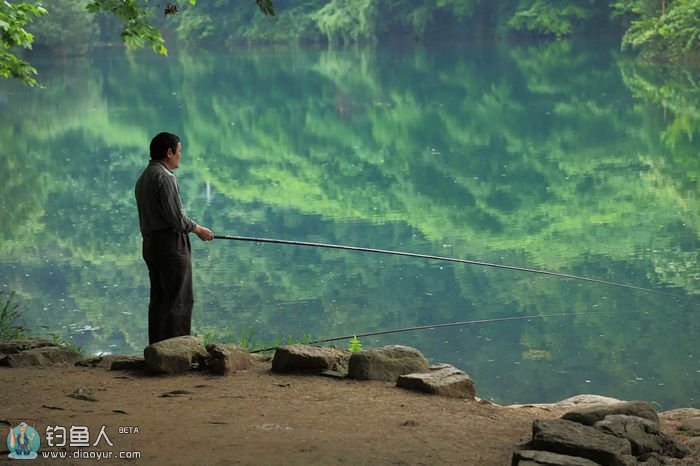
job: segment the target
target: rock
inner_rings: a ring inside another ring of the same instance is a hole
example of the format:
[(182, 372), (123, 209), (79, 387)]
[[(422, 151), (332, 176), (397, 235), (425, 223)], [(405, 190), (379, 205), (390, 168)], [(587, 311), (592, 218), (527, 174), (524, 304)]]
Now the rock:
[(397, 387), (433, 394), (450, 397), (463, 398), (474, 400), (476, 394), (473, 380), (464, 372), (450, 365), (445, 364), (437, 366), (430, 366), (429, 372), (400, 375), (397, 380)]
[(665, 458), (655, 453), (651, 453), (645, 458), (636, 463), (637, 466), (663, 466), (667, 464)]
[(339, 348), (297, 344), (280, 347), (276, 350), (272, 362), (272, 371), (288, 373), (306, 373), (319, 374), (328, 370), (343, 372), (347, 372), (348, 361), (350, 357), (350, 352)]
[(207, 368), (213, 373), (219, 375), (225, 375), (247, 368), (251, 365), (251, 359), (249, 353), (239, 346), (231, 344), (209, 344), (206, 348), (209, 354), (209, 358), (207, 362)]
[(395, 382), (400, 375), (415, 373), (428, 372), (429, 368), (428, 361), (417, 349), (399, 345), (391, 345), (380, 348), (353, 353), (350, 357), (348, 372), (348, 377), (361, 380), (382, 380)]
[(126, 355), (105, 355), (83, 360), (76, 363), (77, 366), (88, 367), (95, 367), (113, 370), (143, 369), (145, 366), (145, 360), (142, 358)]
[(684, 419), (680, 421), (678, 426), (679, 430), (683, 431), (691, 435), (696, 436), (700, 436), (700, 416)]
[(660, 413), (659, 417), (669, 421), (681, 421), (685, 419), (695, 418), (696, 417), (700, 418), (700, 409), (696, 408), (679, 408), (676, 409)]
[(700, 436), (696, 437), (693, 437), (685, 441), (685, 445), (689, 447), (692, 453), (693, 451), (700, 459)]
[(14, 340), (10, 341), (0, 342), (0, 354), (14, 354), (31, 349), (45, 347), (54, 347), (59, 346), (55, 343), (46, 339), (36, 338), (27, 338), (29, 339)]
[(538, 408), (551, 411), (552, 410), (580, 408), (602, 405), (607, 405), (621, 402), (621, 400), (604, 396), (585, 394), (581, 394), (553, 403), (518, 404), (507, 405), (508, 408)]
[(147, 346), (144, 350), (144, 357), (147, 369), (153, 372), (158, 373), (177, 374), (182, 373), (190, 369), (193, 363), (203, 365), (206, 361), (208, 357), (208, 353), (202, 343), (198, 338), (191, 336), (181, 336), (164, 340)]
[(689, 442), (695, 438), (700, 437), (700, 409), (694, 408), (681, 408), (664, 412), (658, 415), (664, 422), (666, 426), (674, 431), (671, 433), (686, 437), (691, 437), (686, 440), (686, 444), (690, 446), (693, 443), (700, 446), (700, 439), (697, 439), (697, 442)]
[(630, 441), (606, 434), (595, 428), (572, 421), (561, 419), (554, 420), (536, 420), (533, 424), (533, 433), (532, 440), (524, 447), (527, 449), (547, 451), (575, 457), (580, 457), (607, 466), (626, 466), (632, 464)]
[(668, 456), (676, 458), (684, 458), (690, 451), (683, 445), (671, 437), (664, 434), (659, 430), (658, 425), (647, 419), (634, 416), (624, 415), (607, 415), (604, 420), (595, 423), (594, 427), (605, 433), (614, 435), (618, 437), (626, 439), (630, 442), (632, 449), (632, 454), (637, 457), (642, 457), (654, 453), (658, 453), (663, 456)]
[(133, 356), (122, 355), (120, 356), (116, 356), (112, 359), (110, 364), (109, 369), (113, 371), (142, 370), (146, 368), (146, 363), (144, 358)]
[(7, 365), (14, 368), (19, 367), (26, 367), (35, 366), (44, 367), (59, 364), (67, 364), (72, 365), (81, 360), (82, 356), (77, 352), (67, 348), (56, 346), (45, 346), (26, 350), (13, 354), (7, 355)]
[(519, 450), (514, 453), (512, 462), (512, 466), (600, 466), (600, 464), (584, 458), (565, 455), (545, 451), (525, 450)]
[(620, 414), (640, 417), (653, 421), (657, 427), (659, 424), (659, 417), (653, 408), (649, 403), (642, 401), (630, 401), (603, 405), (594, 406), (573, 410), (563, 415), (562, 418), (568, 420), (591, 426), (597, 422), (602, 420), (609, 415)]
[(624, 402), (615, 398), (614, 398), (597, 395), (585, 394), (581, 394), (560, 401), (553, 404), (554, 407), (567, 409), (576, 408), (582, 408), (603, 405), (609, 405)]

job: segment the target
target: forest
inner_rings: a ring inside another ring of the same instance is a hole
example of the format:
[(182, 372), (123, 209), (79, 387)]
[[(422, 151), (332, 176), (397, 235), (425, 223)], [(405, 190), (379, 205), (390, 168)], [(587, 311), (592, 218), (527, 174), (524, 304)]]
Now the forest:
[(31, 84), (37, 84), (28, 49), (46, 50), (59, 55), (81, 55), (96, 46), (123, 42), (132, 47), (148, 46), (158, 53), (167, 54), (167, 47), (174, 43), (191, 47), (229, 48), (241, 44), (264, 43), (322, 43), (331, 45), (396, 43), (405, 44), (444, 43), (475, 45), (483, 42), (593, 38), (618, 42), (621, 49), (655, 62), (677, 62), (698, 61), (700, 35), (700, 0), (497, 0), (307, 0), (302, 2), (259, 0), (183, 0), (172, 2), (125, 0), (54, 0), (45, 5), (15, 0), (0, 3), (0, 76), (17, 78)]

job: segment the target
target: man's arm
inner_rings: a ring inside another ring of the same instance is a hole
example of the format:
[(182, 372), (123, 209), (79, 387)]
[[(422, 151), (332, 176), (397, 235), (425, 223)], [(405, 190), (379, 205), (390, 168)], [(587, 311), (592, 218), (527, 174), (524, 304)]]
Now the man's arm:
[(202, 241), (209, 241), (214, 239), (214, 235), (212, 231), (209, 229), (205, 227), (199, 226), (201, 225), (196, 225), (193, 231)]
[(173, 225), (176, 230), (187, 233), (194, 232), (201, 240), (206, 241), (212, 240), (214, 235), (210, 229), (201, 226), (185, 215), (183, 211), (176, 180), (174, 176), (169, 176), (164, 179), (161, 191), (163, 208), (165, 219), (169, 224)]

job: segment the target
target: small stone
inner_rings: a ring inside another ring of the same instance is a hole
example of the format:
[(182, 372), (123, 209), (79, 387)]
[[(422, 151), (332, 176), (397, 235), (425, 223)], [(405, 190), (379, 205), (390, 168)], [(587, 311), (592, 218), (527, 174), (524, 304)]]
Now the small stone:
[(207, 362), (207, 368), (213, 373), (219, 375), (224, 375), (232, 373), (242, 369), (248, 368), (251, 364), (251, 359), (249, 353), (239, 346), (231, 344), (211, 344), (206, 347), (209, 354), (209, 358)]
[(414, 348), (400, 345), (391, 345), (380, 348), (367, 350), (351, 354), (348, 370), (348, 377), (360, 380), (380, 380), (396, 382), (399, 376), (407, 374), (428, 372), (429, 368), (428, 362), (421, 352)]
[(65, 364), (72, 365), (81, 360), (82, 356), (77, 352), (70, 349), (57, 346), (45, 346), (22, 351), (18, 353), (7, 355), (7, 364), (11, 367), (15, 368), (20, 367), (29, 367), (33, 366), (44, 367), (51, 366), (57, 364)]
[(450, 365), (444, 364), (437, 366), (430, 366), (430, 372), (422, 373), (400, 375), (397, 380), (397, 387), (433, 394), (450, 397), (460, 398), (475, 399), (475, 390), (473, 380), (464, 372)]
[(650, 403), (642, 401), (627, 401), (625, 402), (594, 406), (573, 410), (563, 415), (562, 418), (568, 420), (591, 426), (597, 422), (603, 420), (606, 416), (617, 414), (635, 416), (647, 419), (651, 421), (657, 426), (659, 425), (659, 418), (656, 412), (653, 408)]
[(546, 451), (528, 450), (519, 450), (514, 453), (513, 457), (512, 466), (600, 466), (600, 464), (584, 458), (565, 455)]
[(349, 351), (338, 348), (296, 344), (281, 347), (276, 350), (272, 362), (272, 370), (276, 372), (291, 373), (306, 373), (319, 374), (325, 371), (330, 370), (343, 372), (347, 366), (350, 355)]
[(46, 339), (36, 338), (28, 338), (26, 339), (14, 340), (10, 341), (0, 342), (0, 353), (5, 354), (13, 354), (32, 349), (44, 347), (59, 346), (55, 343)]

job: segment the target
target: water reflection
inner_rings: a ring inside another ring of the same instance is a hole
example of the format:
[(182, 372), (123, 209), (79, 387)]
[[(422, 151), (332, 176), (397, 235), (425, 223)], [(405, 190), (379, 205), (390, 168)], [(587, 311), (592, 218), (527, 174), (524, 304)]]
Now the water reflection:
[(497, 269), (342, 251), (219, 241), (194, 244), (196, 298), (194, 327), (201, 335), (210, 332), (271, 342), (286, 335), (325, 337), (383, 329), (520, 315), (577, 313), (573, 316), (440, 329), (368, 338), (363, 347), (399, 342), (420, 348), (432, 361), (453, 363), (473, 375), (480, 393), (501, 402), (550, 401), (580, 392), (654, 400), (664, 407), (698, 405), (697, 303), (699, 291), (697, 94), (678, 92), (672, 108), (663, 111), (639, 84), (649, 76), (603, 50), (573, 50), (564, 42), (548, 46), (485, 50), (240, 51), (234, 54), (183, 56), (165, 59), (148, 55), (43, 63), (47, 89), (38, 92), (3, 82), (4, 107), (0, 107), (0, 166), (7, 181), (0, 187), (3, 218), (0, 263), (1, 287), (16, 291), (30, 326), (69, 337), (90, 352), (140, 352), (146, 342), (147, 276), (141, 257), (132, 186), (146, 162), (146, 144), (161, 129), (181, 134), (184, 160), (178, 174), (186, 211), (218, 233), (282, 238), (399, 250), (552, 270), (671, 291), (681, 299)]

